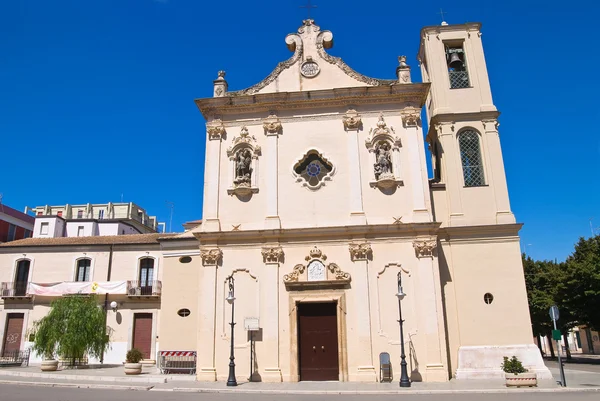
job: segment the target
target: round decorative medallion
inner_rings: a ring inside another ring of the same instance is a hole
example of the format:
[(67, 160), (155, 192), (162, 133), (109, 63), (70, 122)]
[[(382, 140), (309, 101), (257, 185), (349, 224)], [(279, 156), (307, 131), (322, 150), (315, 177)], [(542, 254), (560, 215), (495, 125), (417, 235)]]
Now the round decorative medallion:
[(300, 70), (301, 70), (301, 74), (305, 77), (310, 78), (314, 77), (319, 74), (320, 70), (319, 66), (316, 62), (309, 58), (309, 59), (302, 64)]
[(314, 177), (318, 176), (321, 171), (321, 168), (317, 163), (313, 162), (307, 166), (306, 171), (309, 176)]

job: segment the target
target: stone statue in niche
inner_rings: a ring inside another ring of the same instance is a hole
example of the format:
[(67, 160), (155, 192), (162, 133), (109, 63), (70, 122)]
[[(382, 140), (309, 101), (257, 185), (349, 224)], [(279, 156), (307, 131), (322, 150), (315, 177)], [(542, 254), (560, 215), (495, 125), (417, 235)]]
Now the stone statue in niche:
[(375, 151), (376, 155), (376, 163), (374, 164), (375, 178), (378, 180), (384, 178), (393, 177), (392, 170), (391, 152), (390, 145), (386, 142), (380, 142), (376, 147)]
[(237, 186), (250, 186), (251, 180), (252, 169), (251, 165), (252, 161), (252, 155), (250, 149), (245, 148), (239, 151), (236, 156), (236, 175), (233, 183)]

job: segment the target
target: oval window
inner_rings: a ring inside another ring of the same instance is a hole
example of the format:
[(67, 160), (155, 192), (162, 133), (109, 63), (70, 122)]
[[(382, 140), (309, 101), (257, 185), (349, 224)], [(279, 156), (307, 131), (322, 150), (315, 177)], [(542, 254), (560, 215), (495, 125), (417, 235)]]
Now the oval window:
[(484, 296), (484, 302), (487, 304), (491, 304), (493, 302), (494, 298), (492, 294), (490, 293), (486, 293)]
[(193, 259), (189, 256), (182, 256), (184, 257), (180, 257), (179, 260), (180, 263), (190, 263), (192, 260)]
[(186, 308), (178, 310), (177, 314), (182, 317), (186, 317), (190, 315), (190, 310)]

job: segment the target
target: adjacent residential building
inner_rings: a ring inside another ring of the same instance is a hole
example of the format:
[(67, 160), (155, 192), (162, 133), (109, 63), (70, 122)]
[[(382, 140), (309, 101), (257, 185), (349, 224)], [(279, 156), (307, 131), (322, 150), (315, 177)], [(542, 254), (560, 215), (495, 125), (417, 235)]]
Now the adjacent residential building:
[[(118, 303), (118, 311), (107, 310), (109, 326), (114, 329), (113, 351), (104, 361), (122, 361), (127, 348), (142, 347), (147, 359), (154, 359), (157, 351), (196, 352), (198, 381), (227, 380), (230, 350), (234, 348), (238, 378), (277, 382), (325, 380), (377, 382), (380, 354), (390, 354), (395, 381), (399, 379), (401, 343), (405, 348), (411, 380), (437, 382), (456, 379), (502, 378), (502, 357), (515, 355), (540, 378), (552, 378), (533, 340), (519, 245), (520, 225), (511, 211), (498, 130), (499, 113), (493, 102), (484, 56), (480, 23), (424, 27), (421, 31), (419, 57), (424, 83), (413, 83), (409, 64), (404, 56), (388, 69), (393, 79), (375, 79), (358, 73), (328, 51), (333, 45), (333, 35), (308, 19), (284, 40), (293, 56), (279, 64), (265, 79), (246, 89), (230, 91), (224, 72), (217, 73), (212, 96), (195, 102), (207, 122), (203, 212), (202, 221), (189, 222), (183, 235), (148, 234), (77, 237), (81, 225), (85, 236), (108, 219), (115, 219), (116, 208), (84, 206), (39, 209), (35, 238), (0, 245), (0, 275), (3, 283), (0, 328), (4, 349), (26, 348), (27, 328), (47, 312), (51, 297), (74, 293), (97, 293)], [(147, 225), (132, 203), (123, 215), (139, 224)], [(376, 32), (358, 25), (354, 35), (376, 40)], [(426, 143), (432, 156), (433, 178), (428, 179)], [(422, 108), (426, 109), (428, 132), (422, 132)], [(402, 341), (398, 329), (400, 306), (404, 330)], [(270, 50), (254, 43), (258, 55)], [(233, 338), (229, 321), (235, 319)], [(87, 231), (86, 218), (94, 221)]]
[(12, 241), (31, 237), (34, 226), (34, 218), (28, 215), (1, 203), (0, 204), (0, 243)]
[[(15, 241), (0, 245), (0, 319), (2, 356), (13, 351), (28, 348), (34, 322), (47, 314), (51, 301), (61, 296), (76, 294), (98, 294), (100, 303), (107, 310), (107, 325), (111, 330), (111, 346), (104, 357), (104, 363), (123, 363), (127, 349), (135, 347), (140, 349), (147, 360), (154, 360), (159, 346), (158, 332), (163, 270), (163, 259), (158, 237), (165, 234), (147, 234), (106, 236), (42, 238), (33, 238)], [(40, 356), (32, 354), (30, 363), (40, 363)], [(109, 308), (112, 301), (119, 303), (116, 311)]]
[(164, 230), (164, 223), (159, 223), (155, 216), (149, 216), (144, 209), (134, 203), (110, 203), (104, 204), (92, 204), (51, 206), (47, 205), (29, 209), (35, 214), (35, 225), (32, 237), (39, 238), (76, 237), (156, 233), (160, 224)]

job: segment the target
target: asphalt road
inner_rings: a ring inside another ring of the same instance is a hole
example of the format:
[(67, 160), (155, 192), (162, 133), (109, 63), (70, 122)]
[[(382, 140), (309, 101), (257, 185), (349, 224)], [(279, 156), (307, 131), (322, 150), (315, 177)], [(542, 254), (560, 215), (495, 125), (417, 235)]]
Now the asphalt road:
[(526, 393), (504, 394), (456, 394), (434, 395), (383, 395), (379, 396), (369, 395), (305, 395), (225, 394), (161, 392), (155, 391), (133, 391), (57, 388), (36, 386), (10, 385), (0, 385), (0, 401), (29, 401), (33, 400), (54, 401), (190, 401), (253, 401), (257, 400), (268, 401), (289, 401), (294, 400), (327, 401), (356, 401), (361, 400), (392, 401), (438, 401), (522, 401), (556, 401), (560, 400), (597, 401), (600, 397), (600, 393), (596, 392), (588, 393)]

